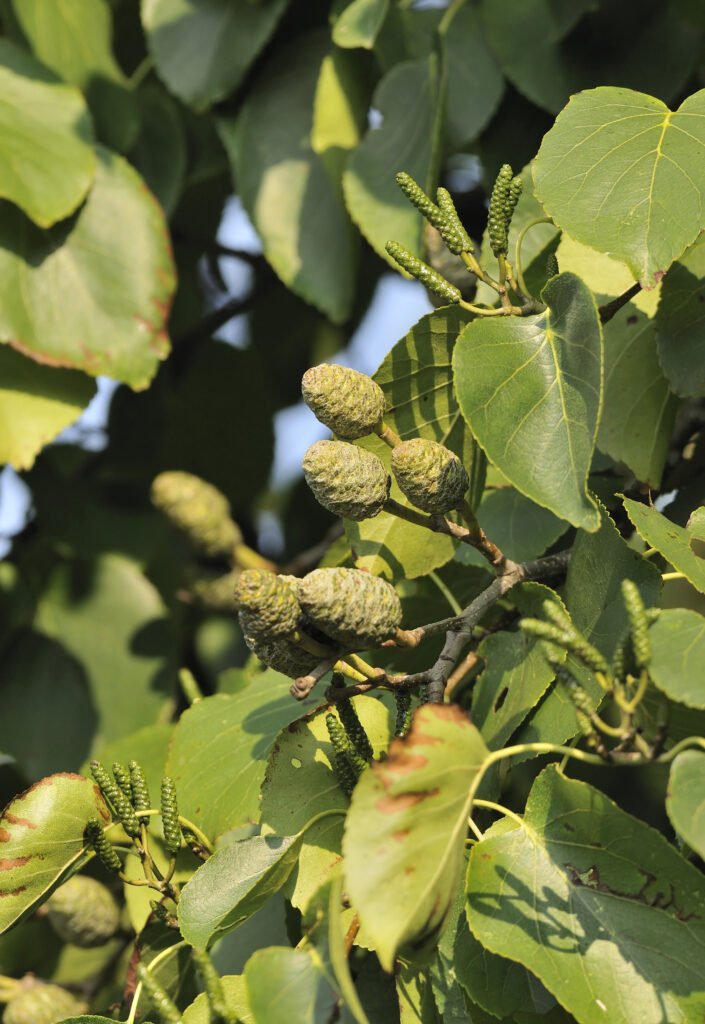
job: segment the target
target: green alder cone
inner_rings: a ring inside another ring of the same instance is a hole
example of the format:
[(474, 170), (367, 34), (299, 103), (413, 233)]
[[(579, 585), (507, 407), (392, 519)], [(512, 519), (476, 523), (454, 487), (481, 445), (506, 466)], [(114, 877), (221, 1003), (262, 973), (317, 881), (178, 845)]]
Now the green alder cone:
[(459, 507), (469, 486), (469, 477), (460, 459), (452, 452), (440, 444), (431, 440), (418, 438), (403, 442), (392, 450), (392, 471), (401, 490), (413, 505), (430, 514), (442, 514)]
[(90, 948), (103, 945), (113, 937), (119, 927), (120, 911), (117, 903), (106, 886), (90, 877), (77, 875), (58, 888), (47, 902), (48, 918), (53, 929), (64, 942), (83, 948)]
[(352, 369), (333, 364), (322, 364), (308, 369), (302, 379), (302, 395), (305, 402), (320, 422), (341, 438), (353, 440), (372, 433), (383, 417), (385, 409), (384, 394), (378, 384), (366, 375)]
[(360, 570), (337, 567), (316, 569), (299, 582), (299, 598), (307, 620), (324, 634), (345, 647), (363, 649), (380, 644), (391, 637), (400, 625), (402, 617), (401, 603), (393, 587), (384, 580)]
[(185, 534), (198, 552), (209, 558), (231, 558), (235, 546), (242, 543), (242, 537), (238, 527), (231, 518), (230, 504), (218, 489), (195, 475), (180, 471), (167, 471), (158, 475), (152, 483), (151, 496), (153, 505), (180, 531)]
[(263, 570), (254, 569), (243, 571), (238, 578), (235, 595), (241, 625), (245, 634), (255, 634), (267, 640), (290, 636), (297, 628), (301, 615), (301, 610), (296, 594), (297, 581), (294, 577), (282, 576)]
[(244, 638), (248, 647), (257, 658), (270, 668), (294, 679), (306, 675), (314, 669), (322, 660), (322, 656), (312, 654), (299, 645), (285, 639), (268, 639), (256, 634), (245, 634)]
[(38, 983), (25, 989), (10, 1000), (4, 1011), (3, 1024), (57, 1024), (69, 1017), (80, 1015), (87, 1009), (86, 1004), (78, 1000), (70, 993), (57, 985)]
[(357, 521), (372, 518), (380, 512), (389, 495), (390, 483), (388, 474), (381, 460), (374, 454), (352, 444), (339, 441), (319, 441), (310, 447), (304, 456), (303, 465), (305, 479), (320, 504), (335, 515)]

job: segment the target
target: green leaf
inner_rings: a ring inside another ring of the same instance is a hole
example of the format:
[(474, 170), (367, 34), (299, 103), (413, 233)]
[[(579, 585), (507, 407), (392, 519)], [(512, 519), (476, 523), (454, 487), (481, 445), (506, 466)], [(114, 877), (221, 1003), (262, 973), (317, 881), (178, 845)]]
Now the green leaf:
[(129, 154), (130, 159), (160, 203), (167, 215), (172, 214), (184, 188), (187, 165), (187, 145), (186, 136), (177, 104), (164, 89), (149, 81), (138, 92), (140, 119), (139, 133)]
[(339, 16), (334, 25), (332, 35), (333, 41), (338, 47), (372, 49), (376, 38), (386, 17), (389, 6), (389, 0), (352, 0)]
[(313, 118), (311, 133), (311, 148), (323, 159), (334, 187), (342, 188), (342, 176), (349, 154), (359, 143), (366, 120), (369, 98), (362, 63), (358, 55), (334, 48), (322, 61), (315, 92)]
[(259, 791), (265, 772), (266, 761), (277, 734), (302, 713), (302, 707), (289, 695), (290, 679), (272, 671), (267, 671), (258, 676), (243, 690), (233, 696), (216, 695), (196, 703), (182, 715), (175, 729), (165, 771), (175, 779), (181, 812), (214, 838), (235, 827), (257, 820), (259, 813)]
[(141, 7), (142, 20), (148, 44), (160, 76), (172, 92), (197, 110), (202, 110), (224, 98), (240, 84), (246, 72), (274, 31), (287, 5), (287, 0), (269, 0), (265, 3), (253, 3), (249, 0), (143, 0)]
[[(238, 975), (226, 976), (221, 977), (223, 990), (227, 1007), (236, 1014), (236, 1020), (241, 1024), (255, 1024), (247, 1000), (244, 976)], [(208, 997), (203, 992), (183, 1013), (183, 1024), (218, 1024), (211, 1012)]]
[[(540, 556), (560, 538), (568, 528), (565, 522), (546, 509), (527, 498), (513, 487), (499, 487), (486, 495), (477, 511), (477, 517), (481, 526), (492, 540), (509, 558), (518, 561), (532, 560)], [(456, 560), (462, 564), (486, 566), (486, 562), (476, 550), (468, 545), (460, 545), (456, 553)]]
[(293, 836), (260, 835), (227, 845), (216, 851), (197, 871), (183, 889), (179, 907), (179, 924), (183, 936), (190, 944), (204, 949), (214, 940), (232, 931), (254, 914), (275, 893), (279, 891), (289, 876), (298, 858), (303, 837), (301, 832)]
[(705, 170), (702, 159), (705, 129), (705, 89), (689, 97), (675, 113), (659, 100), (630, 90), (601, 87), (574, 96), (545, 137), (533, 168), (536, 194), (553, 220), (574, 238), (625, 263), (645, 288), (653, 287), (694, 240), (703, 226), (702, 208), (705, 201)]
[[(280, 836), (293, 836), (305, 829), (312, 818), (324, 811), (346, 808), (348, 801), (331, 767), (331, 746), (325, 719), (325, 709), (301, 719), (282, 731), (273, 747), (262, 789), (261, 817), (263, 834), (273, 833)], [(303, 841), (298, 865), (289, 880), (285, 891), (294, 906), (305, 912), (317, 892), (337, 868), (341, 858), (342, 817), (331, 815), (307, 829)], [(391, 732), (388, 710), (383, 703), (371, 697), (359, 696), (352, 701), (377, 757), (388, 748)]]
[[(659, 287), (649, 292), (641, 292), (603, 326), (605, 365), (604, 399), (597, 442), (598, 448), (619, 462), (624, 461), (638, 479), (658, 488), (664, 467), (678, 404), (661, 369), (657, 352), (654, 316), (659, 295)], [(564, 234), (556, 253), (561, 269), (575, 272), (593, 292), (600, 304), (620, 295), (634, 284), (634, 278), (624, 265), (575, 241)]]
[(666, 808), (671, 822), (678, 833), (701, 858), (705, 857), (705, 755), (702, 751), (686, 750), (677, 756), (671, 765), (666, 802)]
[(467, 872), (468, 916), (474, 935), (490, 950), (527, 966), (580, 1024), (601, 1024), (610, 1019), (622, 1024), (658, 1024), (665, 1020), (678, 1024), (696, 1020), (705, 1011), (705, 966), (694, 952), (705, 940), (705, 883), (701, 874), (678, 854), (659, 833), (621, 810), (592, 786), (567, 779), (552, 765), (541, 774), (531, 790), (522, 826), (504, 822), (473, 847)]
[(599, 531), (591, 535), (579, 533), (573, 546), (565, 587), (565, 602), (576, 626), (607, 658), (611, 657), (622, 635), (628, 626), (628, 619), (621, 593), (622, 580), (629, 578), (637, 584), (645, 604), (649, 607), (658, 601), (661, 588), (660, 574), (655, 566), (643, 558), (624, 541), (607, 511), (601, 507), (601, 526)]
[(98, 718), (97, 742), (111, 742), (129, 734), (142, 725), (154, 721), (163, 710), (166, 697), (174, 688), (176, 652), (173, 626), (157, 590), (132, 561), (112, 553), (93, 560), (79, 560), (57, 564), (50, 574), (38, 605), (36, 628), (56, 641), (58, 653), (62, 648), (76, 659), (84, 671)]
[(435, 942), (445, 921), (462, 871), (470, 803), (468, 791), (488, 751), (479, 733), (459, 707), (451, 705), (424, 705), (415, 713), (412, 728), (405, 740), (393, 740), (387, 760), (377, 763), (359, 780), (346, 821), (343, 846), (346, 889), (385, 970), (392, 971), (399, 950), (418, 954)]
[[(606, 510), (600, 505), (601, 527), (594, 535), (579, 531), (573, 546), (564, 591), (565, 602), (576, 625), (607, 658), (611, 658), (617, 644), (629, 624), (621, 593), (621, 582), (627, 577), (637, 584), (646, 606), (651, 606), (658, 601), (661, 588), (660, 574), (654, 565), (645, 560), (624, 541)], [(516, 743), (541, 742), (563, 743), (576, 735), (578, 728), (574, 706), (561, 685), (552, 688), (515, 738)], [(578, 661), (568, 658), (571, 671), (579, 679), (597, 706), (604, 692), (597, 681)]]
[(91, 750), (97, 717), (86, 675), (80, 663), (58, 643), (30, 630), (19, 633), (3, 655), (3, 682), (0, 688), (0, 748), (15, 757), (25, 778), (31, 782), (61, 770), (77, 771)]
[(0, 881), (0, 933), (17, 923), (34, 910), (49, 894), (79, 860), (84, 849), (83, 836), (89, 818), (96, 817), (108, 824), (110, 816), (102, 797), (93, 782), (79, 775), (62, 773), (44, 778), (9, 803), (0, 819), (0, 840), (3, 844)]
[(624, 0), (619, 4), (602, 3), (597, 0), (575, 0), (571, 3), (555, 4), (547, 0), (511, 0), (503, 6), (483, 0), (483, 12), (490, 42), (508, 78), (530, 101), (556, 114), (573, 94), (600, 83), (641, 88), (667, 100), (683, 89), (699, 52), (699, 34), (679, 18), (672, 6), (640, 3), (636, 0)]
[(335, 1009), (338, 997), (331, 987), (329, 982), (319, 963), (307, 951), (285, 947), (272, 947), (257, 951), (247, 963), (244, 974), (247, 1000), (251, 1010), (253, 1024), (328, 1024)]
[(372, 106), (381, 116), (381, 126), (371, 128), (351, 157), (343, 180), (346, 203), (351, 216), (375, 251), (386, 260), (396, 266), (385, 250), (386, 241), (393, 239), (415, 255), (423, 256), (423, 218), (411, 205), (396, 184), (395, 174), (403, 169), (428, 191), (432, 189), (436, 179), (440, 124), (439, 86), (437, 60), (432, 56), (424, 60), (397, 64), (382, 80), (373, 97)]
[(41, 448), (78, 418), (95, 393), (95, 385), (89, 378), (78, 372), (44, 367), (16, 352), (8, 346), (0, 345), (0, 464), (8, 463), (17, 469), (30, 469)]
[(478, 10), (469, 4), (458, 9), (443, 34), (442, 45), (447, 77), (444, 141), (447, 148), (453, 153), (478, 136), (494, 115), (504, 92), (504, 78), (485, 37), (484, 26)]
[(682, 573), (696, 589), (705, 594), (705, 561), (694, 552), (691, 542), (699, 536), (680, 526), (668, 519), (654, 508), (627, 498), (623, 498), (623, 503), (629, 517), (637, 532), (648, 546), (655, 547), (674, 568)]
[(705, 677), (705, 618), (697, 612), (684, 608), (680, 609), (665, 609), (650, 629), (652, 657), (649, 667), (649, 673), (655, 685), (673, 700), (691, 707), (705, 709), (705, 689), (702, 684)]
[(522, 318), (476, 318), (463, 330), (453, 356), (456, 392), (461, 409), (475, 437), (499, 470), (525, 495), (574, 525), (594, 532), (599, 526), (599, 514), (585, 487), (597, 435), (602, 387), (602, 337), (597, 309), (591, 293), (576, 275), (562, 274), (548, 282), (541, 296), (549, 307), (544, 313)]
[(0, 338), (39, 362), (82, 369), (94, 376), (105, 374), (139, 389), (148, 385), (169, 349), (165, 326), (174, 285), (174, 273), (166, 225), (161, 209), (145, 188), (140, 176), (121, 158), (99, 147), (95, 184), (77, 216), (44, 233), (27, 222), (21, 212), (4, 203), (0, 208)]
[(112, 52), (112, 10), (108, 0), (83, 0), (79, 5), (71, 0), (12, 0), (15, 15), (37, 59), (68, 83), (78, 86), (84, 93), (95, 121), (98, 134), (102, 141), (121, 152), (129, 148), (139, 129), (139, 117), (133, 94), (129, 91), (128, 82)]
[[(470, 473), (473, 455), (471, 439), (460, 414), (453, 390), (451, 359), (454, 343), (468, 319), (462, 312), (452, 307), (445, 307), (425, 316), (393, 347), (374, 376), (386, 396), (388, 410), (384, 418), (403, 439), (420, 436), (442, 443), (461, 456)], [(382, 512), (372, 520), (345, 523), (348, 541), (357, 554), (359, 567), (390, 579), (413, 579), (441, 567), (452, 559), (455, 546), (451, 539)], [(362, 446), (376, 453), (388, 467), (391, 461), (391, 450), (375, 436), (361, 441)], [(406, 500), (393, 480), (391, 496), (405, 504)]]
[(431, 982), (427, 972), (418, 970), (412, 965), (403, 965), (395, 981), (399, 1006), (400, 1024), (437, 1024), (438, 1018)]
[(454, 967), (458, 982), (471, 1000), (496, 1017), (514, 1020), (513, 1013), (531, 1006), (540, 1012), (546, 1008), (544, 1004), (554, 1002), (527, 969), (513, 961), (489, 952), (473, 935), (464, 914), (458, 925), (454, 951)]
[[(476, 651), (485, 663), (485, 668), (473, 688), (472, 701), (472, 718), (490, 751), (504, 746), (529, 713), (539, 701), (555, 676), (555, 671), (545, 657), (541, 643), (520, 631), (511, 632), (501, 631), (485, 638)], [(546, 587), (536, 584), (527, 584), (519, 607), (524, 615), (541, 615), (541, 602), (547, 598), (556, 599), (556, 595)]]
[[(125, 764), (134, 759), (138, 761), (143, 770), (154, 807), (158, 799), (162, 777), (165, 773), (165, 764), (168, 750), (174, 728), (173, 724), (157, 724), (143, 727), (106, 746), (102, 746), (94, 753), (107, 766), (117, 761)], [(84, 774), (88, 775), (90, 766), (86, 764)]]
[(0, 195), (16, 204), (39, 226), (48, 227), (72, 213), (86, 196), (95, 175), (96, 163), (92, 142), (92, 124), (82, 96), (74, 87), (64, 84), (26, 52), (4, 38), (0, 40), (0, 91), (4, 97), (0, 117), (0, 133), (4, 141), (0, 161)]
[(234, 168), (238, 191), (263, 243), (264, 255), (284, 284), (335, 322), (343, 322), (349, 316), (354, 295), (359, 242), (345, 210), (339, 184), (331, 181), (324, 159), (310, 147), (314, 99), (321, 65), (330, 44), (325, 34), (315, 33), (300, 37), (266, 64), (250, 89), (237, 121), (221, 119), (219, 129)]
[(703, 330), (705, 283), (705, 238), (699, 238), (674, 265), (664, 280), (656, 320), (658, 351), (660, 363), (673, 390), (681, 397), (696, 397), (705, 394), (705, 344)]
[[(267, 365), (258, 351), (237, 349), (226, 342), (202, 339), (184, 370), (172, 385), (165, 399), (163, 449), (159, 453), (161, 464), (174, 469), (182, 469), (202, 477), (220, 489), (229, 500), (234, 514), (249, 513), (253, 497), (267, 484), (274, 447), (273, 411), (268, 384)], [(223, 437), (247, 438), (247, 444), (234, 446), (226, 460), (222, 456)]]

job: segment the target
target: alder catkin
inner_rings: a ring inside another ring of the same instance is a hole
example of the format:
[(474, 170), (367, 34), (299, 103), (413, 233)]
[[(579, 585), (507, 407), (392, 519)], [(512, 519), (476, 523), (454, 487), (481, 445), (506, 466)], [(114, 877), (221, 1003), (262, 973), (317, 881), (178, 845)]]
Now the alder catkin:
[(111, 892), (100, 882), (88, 876), (76, 875), (61, 886), (52, 894), (46, 904), (49, 921), (53, 929), (63, 941), (81, 948), (91, 948), (104, 945), (118, 930), (120, 918), (119, 907)]

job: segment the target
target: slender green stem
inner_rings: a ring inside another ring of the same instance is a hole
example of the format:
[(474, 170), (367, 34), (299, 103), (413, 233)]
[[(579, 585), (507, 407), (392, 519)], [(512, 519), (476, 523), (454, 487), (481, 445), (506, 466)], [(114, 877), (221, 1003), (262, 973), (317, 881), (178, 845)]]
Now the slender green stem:
[(438, 35), (442, 36), (446, 34), (453, 20), (457, 13), (465, 4), (467, 0), (451, 0), (451, 2), (445, 11), (439, 23), (437, 30)]
[(478, 306), (461, 299), (458, 304), (463, 308), (479, 316), (487, 317), (502, 316), (506, 316), (511, 314), (518, 315), (522, 312), (518, 308), (512, 307), (509, 309), (504, 306), (495, 308)]
[(665, 581), (680, 579), (688, 579), (684, 573), (677, 571), (661, 573), (662, 580)]
[(131, 89), (137, 89), (148, 75), (154, 66), (154, 59), (151, 55), (147, 55), (141, 62), (129, 78), (129, 85)]
[(389, 447), (393, 448), (402, 443), (401, 437), (394, 431), (392, 427), (383, 420), (375, 427), (375, 432)]
[(214, 853), (214, 848), (212, 844), (205, 834), (192, 822), (184, 816), (179, 815), (178, 818), (180, 824), (188, 829), (195, 837), (200, 845), (210, 854)]
[(642, 555), (643, 558), (649, 558), (655, 555), (660, 553), (656, 547), (650, 547), (643, 552)]
[(520, 824), (523, 824), (523, 819), (518, 814), (501, 804), (478, 798), (474, 798), (473, 805), (484, 809), (493, 810), (515, 821)]
[(522, 293), (528, 298), (532, 297), (526, 285), (523, 273), (523, 269), (521, 257), (521, 248), (525, 237), (529, 230), (535, 226), (544, 223), (552, 224), (554, 222), (549, 218), (545, 217), (543, 218), (538, 218), (530, 222), (520, 231), (516, 241), (514, 265), (515, 274), (517, 282)]
[[(187, 945), (186, 940), (182, 940), (162, 951), (150, 962), (148, 969), (151, 973), (153, 969), (165, 960), (178, 949)], [(144, 986), (139, 982), (135, 990), (129, 1014), (125, 1024), (134, 1024), (137, 1012), (139, 1000)]]
[(203, 699), (203, 694), (192, 672), (187, 668), (182, 668), (178, 674), (179, 683), (185, 698), (190, 706)]
[(461, 615), (463, 609), (448, 587), (435, 571), (431, 571), (428, 575), (434, 584), (446, 600), (455, 615)]

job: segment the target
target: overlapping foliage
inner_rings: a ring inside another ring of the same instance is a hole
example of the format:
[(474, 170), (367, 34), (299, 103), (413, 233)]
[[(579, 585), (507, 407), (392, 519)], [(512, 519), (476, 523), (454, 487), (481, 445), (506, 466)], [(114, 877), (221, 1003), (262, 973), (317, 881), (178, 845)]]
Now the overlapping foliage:
[[(436, 5), (400, 0), (4, 0), (0, 10), (0, 461), (23, 475), (32, 509), (0, 567), (0, 941), (0, 1001), (10, 1003), (35, 977), (74, 994), (82, 1021), (422, 1024), (690, 1024), (705, 1015), (705, 715), (705, 576), (704, 85), (705, 21), (697, 2), (575, 2), (460, 0)], [(375, 378), (387, 400), (383, 431), (355, 440), (390, 466), (389, 437), (440, 442), (462, 459), (470, 481), (465, 508), (443, 516), (397, 515), (401, 489), (375, 518), (338, 524), (299, 481), (285, 488), (272, 481), (276, 413), (298, 403), (300, 375), (311, 365), (340, 357), (391, 279), (390, 239), (448, 280), (456, 305), (438, 304), (388, 344)], [(317, 565), (363, 568), (396, 586), (404, 629), (374, 651), (350, 653), (352, 702), (325, 675), (290, 696), (291, 681), (250, 655), (236, 616), (233, 585), (247, 567), (303, 576)], [(222, 491), (238, 524), (232, 553), (209, 554), (169, 524), (149, 499), (154, 478), (167, 469), (194, 474)], [(122, 905), (121, 928), (95, 949), (60, 941), (43, 904), (77, 871), (104, 881)], [(447, 185), (475, 248), (454, 256), (394, 181), (405, 170), (434, 201)], [(494, 179), (508, 161), (524, 182), (503, 249), (485, 223)], [(96, 393), (114, 388), (105, 429), (73, 424)], [(221, 226), (240, 222), (244, 209), (258, 242), (232, 249)], [(117, 772), (96, 788), (87, 762), (94, 757)]]

